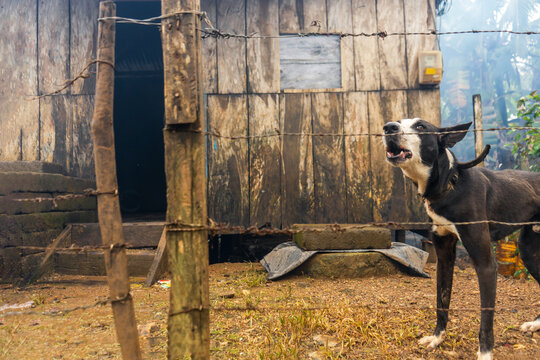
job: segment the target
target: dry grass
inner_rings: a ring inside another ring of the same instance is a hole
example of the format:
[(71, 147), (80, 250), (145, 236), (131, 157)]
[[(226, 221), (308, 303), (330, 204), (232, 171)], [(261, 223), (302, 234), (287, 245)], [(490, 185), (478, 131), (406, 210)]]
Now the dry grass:
[[(277, 282), (266, 282), (263, 269), (257, 264), (215, 264), (210, 271), (211, 302), (213, 307), (254, 306), (283, 309), (260, 311), (212, 311), (211, 316), (211, 359), (361, 359), (474, 359), (478, 344), (479, 311), (464, 311), (452, 314), (447, 338), (440, 348), (430, 353), (415, 344), (420, 337), (432, 333), (435, 323), (435, 311), (428, 308), (435, 306), (435, 280), (409, 277), (404, 275), (358, 279), (317, 279), (295, 276)], [(108, 306), (55, 318), (32, 316), (0, 317), (0, 359), (119, 359), (119, 349), (116, 343), (112, 315)], [(499, 278), (499, 294), (497, 307), (505, 310), (497, 312), (495, 328), (496, 344), (494, 355), (499, 359), (540, 359), (540, 334), (529, 335), (518, 332), (516, 326), (535, 317), (540, 311), (538, 284), (530, 281)], [(1, 303), (20, 303), (33, 299), (40, 303), (35, 310), (69, 307), (92, 302), (108, 295), (104, 278), (56, 277), (49, 282), (22, 289), (3, 286), (0, 292)], [(145, 359), (166, 359), (168, 291), (157, 287), (148, 289), (141, 286), (142, 278), (132, 283), (138, 322), (143, 325), (156, 323), (155, 331), (140, 339)], [(477, 308), (479, 304), (476, 277), (471, 269), (456, 270), (452, 308)], [(326, 336), (326, 344), (316, 340), (318, 336)], [(311, 311), (309, 307), (330, 307)], [(435, 273), (431, 264), (427, 271)]]

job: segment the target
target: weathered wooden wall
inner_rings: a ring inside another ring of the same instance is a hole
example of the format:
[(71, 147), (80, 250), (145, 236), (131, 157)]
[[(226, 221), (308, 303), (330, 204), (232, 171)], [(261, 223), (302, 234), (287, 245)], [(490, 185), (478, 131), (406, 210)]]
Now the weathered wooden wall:
[(93, 76), (77, 82), (71, 87), (56, 95), (37, 100), (32, 97), (55, 91), (68, 79), (76, 76), (95, 55), (95, 47), (99, 0), (5, 0), (0, 7), (0, 64), (0, 108), (2, 112), (0, 119), (0, 161), (37, 160), (61, 164), (69, 175), (87, 178), (94, 178), (92, 147), (89, 133), (92, 116), (95, 81)]
[[(203, 39), (203, 60), (208, 128), (224, 135), (252, 135), (281, 132), (326, 133), (348, 134), (366, 132), (381, 133), (384, 122), (409, 117), (420, 117), (435, 123), (440, 123), (439, 89), (420, 89), (418, 83), (417, 56), (419, 51), (436, 49), (436, 38), (432, 36), (399, 36), (382, 39), (371, 37), (341, 38), (341, 87), (334, 89), (280, 89), (279, 62), (279, 39)], [(326, 137), (292, 136), (231, 140), (209, 136), (208, 141), (208, 194), (209, 216), (217, 221), (245, 225), (269, 223), (273, 226), (287, 226), (293, 223), (393, 221), (418, 220), (424, 216), (412, 184), (386, 162), (380, 137), (342, 136)], [(434, 0), (245, 0), (202, 0), (201, 5), (215, 26), (223, 30), (240, 34), (278, 35), (317, 31), (324, 32), (408, 32), (435, 29), (435, 13)]]

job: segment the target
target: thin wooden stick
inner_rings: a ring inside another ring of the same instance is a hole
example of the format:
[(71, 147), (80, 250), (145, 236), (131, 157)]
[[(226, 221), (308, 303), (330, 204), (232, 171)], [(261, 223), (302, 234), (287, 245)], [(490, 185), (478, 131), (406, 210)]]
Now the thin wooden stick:
[(168, 359), (209, 359), (209, 345), (210, 341), (209, 320), (208, 249), (206, 189), (205, 162), (204, 123), (204, 115), (202, 95), (201, 40), (197, 29), (200, 29), (199, 0), (162, 0), (162, 13), (183, 12), (176, 17), (164, 19), (162, 23), (162, 33), (164, 65), (165, 118), (166, 124), (164, 132), (166, 177), (167, 181), (167, 222), (204, 225), (195, 231), (167, 231), (167, 248), (171, 277), (170, 306), (168, 324)]
[(166, 236), (167, 230), (164, 228), (161, 236), (159, 242), (154, 259), (148, 273), (145, 283), (146, 286), (152, 286), (156, 282), (158, 277), (162, 275), (165, 271), (166, 267), (166, 258), (167, 260), (166, 251)]
[[(113, 20), (99, 22), (98, 33), (98, 48), (97, 59), (104, 62), (98, 62), (94, 115), (92, 124), (97, 190), (102, 193), (97, 197), (99, 222), (103, 245), (110, 247), (104, 253), (112, 308), (117, 336), (123, 359), (128, 360), (137, 360), (142, 359), (133, 303), (130, 292), (126, 250), (124, 246), (124, 237), (117, 188), (116, 162), (115, 155), (113, 123), (114, 68), (108, 64), (114, 64), (115, 30), (115, 24)], [(116, 16), (116, 8), (114, 2), (100, 2), (100, 17)]]

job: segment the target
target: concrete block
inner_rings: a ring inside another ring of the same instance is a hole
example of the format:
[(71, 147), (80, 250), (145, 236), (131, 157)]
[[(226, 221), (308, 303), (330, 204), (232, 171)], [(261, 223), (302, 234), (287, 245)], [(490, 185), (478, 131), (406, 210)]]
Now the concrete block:
[(339, 225), (339, 230), (330, 224), (295, 224), (292, 228), (296, 230), (300, 230), (300, 232), (294, 234), (293, 239), (299, 247), (305, 250), (340, 250), (363, 249), (382, 249), (391, 247), (391, 232), (389, 229), (377, 227), (355, 228), (350, 228), (355, 225)]
[(0, 161), (0, 172), (33, 172), (44, 173), (61, 174), (65, 174), (65, 171), (62, 165), (47, 162), (39, 161)]
[(95, 189), (95, 181), (91, 180), (65, 176), (60, 174), (50, 174), (34, 172), (0, 172), (0, 195), (5, 195), (17, 192), (31, 192), (54, 193), (81, 193), (86, 189), (90, 188)]
[(302, 274), (317, 277), (342, 278), (351, 278), (371, 276), (379, 276), (399, 273), (400, 271), (392, 261), (382, 254), (374, 252), (366, 252), (362, 253), (322, 253), (316, 254), (294, 271), (295, 274)]
[[(61, 274), (77, 275), (98, 276), (106, 275), (103, 251), (71, 252), (60, 251), (55, 254), (55, 264), (54, 270)], [(155, 255), (155, 251), (145, 250), (135, 250), (127, 249), (128, 267), (128, 274), (131, 276), (145, 276), (147, 275)]]
[(32, 201), (20, 201), (20, 200), (36, 198), (52, 199), (53, 194), (49, 193), (12, 193), (12, 194), (0, 196), (0, 214), (14, 215), (19, 214), (25, 214), (58, 211), (97, 210), (96, 197), (79, 198), (59, 200), (55, 202), (48, 200), (43, 200), (38, 202)]

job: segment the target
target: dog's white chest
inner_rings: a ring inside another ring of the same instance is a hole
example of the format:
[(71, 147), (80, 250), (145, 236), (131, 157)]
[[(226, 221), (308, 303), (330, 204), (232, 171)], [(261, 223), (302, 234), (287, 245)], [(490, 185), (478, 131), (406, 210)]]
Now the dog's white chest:
[(432, 231), (439, 236), (446, 236), (450, 234), (454, 234), (459, 240), (460, 237), (456, 227), (453, 223), (444, 217), (439, 215), (433, 211), (430, 205), (429, 201), (425, 200), (424, 203), (425, 208), (428, 215), (433, 221), (433, 226)]

